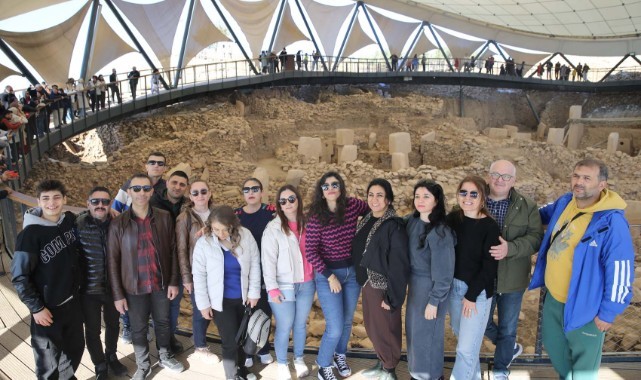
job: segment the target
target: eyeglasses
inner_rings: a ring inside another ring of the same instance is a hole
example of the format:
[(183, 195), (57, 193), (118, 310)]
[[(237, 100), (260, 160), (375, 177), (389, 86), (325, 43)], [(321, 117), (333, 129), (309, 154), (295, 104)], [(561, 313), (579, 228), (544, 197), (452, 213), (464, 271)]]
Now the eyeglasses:
[(260, 186), (254, 186), (250, 187), (243, 187), (242, 190), (245, 194), (249, 193), (250, 191), (254, 193), (257, 193), (261, 191)]
[(458, 194), (461, 198), (464, 198), (468, 196), (469, 193), (469, 195), (472, 199), (476, 199), (479, 197), (479, 193), (476, 191), (460, 190)]
[(100, 198), (93, 198), (89, 200), (89, 201), (92, 206), (97, 206), (101, 203), (103, 204), (101, 205), (107, 206), (109, 205), (111, 201), (110, 199)]
[(195, 190), (190, 192), (191, 195), (195, 197), (196, 197), (200, 194), (202, 195), (206, 195), (208, 193), (208, 189), (202, 189), (200, 190)]
[(164, 161), (148, 160), (147, 163), (147, 164), (152, 166), (156, 165), (161, 167), (166, 165)]
[(325, 183), (320, 186), (323, 191), (328, 191), (331, 185), (332, 190), (333, 189), (339, 189), (340, 187), (340, 183), (338, 182), (333, 182), (330, 184)]
[(142, 190), (146, 193), (150, 192), (153, 189), (152, 186), (148, 185), (140, 186), (142, 185), (133, 185), (135, 186), (130, 186), (129, 189), (130, 189), (137, 193), (141, 191)]
[(293, 204), (294, 203), (298, 200), (297, 199), (295, 195), (292, 195), (287, 198), (280, 198), (278, 201), (281, 206), (284, 206), (289, 200), (289, 203)]
[(499, 179), (500, 178), (504, 181), (510, 181), (515, 176), (508, 174), (502, 174), (495, 172), (491, 172), (493, 173), (489, 173), (490, 177), (495, 180)]

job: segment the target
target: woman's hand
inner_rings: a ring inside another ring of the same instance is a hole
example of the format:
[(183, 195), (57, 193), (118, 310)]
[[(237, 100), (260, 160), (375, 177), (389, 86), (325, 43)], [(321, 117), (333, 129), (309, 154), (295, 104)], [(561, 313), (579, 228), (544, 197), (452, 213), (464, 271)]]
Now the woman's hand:
[(390, 306), (384, 301), (382, 301), (381, 304), (381, 306), (383, 309), (388, 311), (391, 310)]
[(475, 302), (472, 302), (464, 298), (463, 299), (462, 303), (463, 305), (462, 312), (462, 316), (466, 318), (471, 318), (474, 313), (475, 316), (478, 312), (477, 311)]
[(259, 300), (260, 299), (256, 299), (248, 298), (247, 303), (251, 308), (254, 308), (257, 304)]
[(279, 289), (273, 289), (268, 292), (271, 302), (278, 304), (282, 303), (285, 299), (284, 295), (282, 293)]
[(426, 320), (431, 320), (435, 319), (437, 315), (438, 307), (430, 304), (429, 303), (426, 307), (424, 315)]
[(213, 318), (213, 313), (214, 313), (212, 308), (208, 308), (206, 309), (200, 310), (202, 317), (207, 320), (212, 320)]
[(329, 285), (332, 293), (337, 293), (341, 292), (342, 288), (340, 282), (337, 277), (333, 274), (328, 278)]

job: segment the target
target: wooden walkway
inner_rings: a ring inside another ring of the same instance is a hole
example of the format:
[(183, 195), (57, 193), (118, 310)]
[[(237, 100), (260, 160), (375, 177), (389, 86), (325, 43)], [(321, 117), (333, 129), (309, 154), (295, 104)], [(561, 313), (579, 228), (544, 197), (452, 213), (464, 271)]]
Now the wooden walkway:
[[(12, 379), (21, 380), (34, 378), (34, 360), (30, 342), (30, 316), (27, 308), (19, 299), (10, 281), (10, 273), (0, 277), (0, 379)], [(210, 366), (192, 360), (189, 356), (193, 351), (193, 345), (190, 337), (178, 336), (186, 350), (176, 358), (185, 364), (186, 369), (183, 373), (177, 374), (157, 366), (157, 355), (154, 344), (150, 344), (152, 356), (153, 368), (151, 379), (224, 379), (222, 364)], [(641, 363), (618, 363), (614, 364), (603, 364), (598, 379), (625, 379), (636, 380), (641, 379)], [(549, 365), (529, 365), (525, 366), (513, 366), (510, 378), (514, 380), (527, 379), (553, 379), (558, 378)], [(136, 368), (132, 345), (118, 344), (118, 355), (129, 370), (128, 375), (132, 376)], [(81, 380), (94, 378), (93, 365), (86, 350), (76, 375)], [(374, 360), (349, 358), (354, 374), (350, 379), (366, 379), (358, 373), (374, 365)], [(252, 369), (260, 379), (277, 380), (276, 363), (267, 366), (255, 365)], [(397, 370), (398, 378), (404, 380), (409, 379), (406, 362), (402, 362)], [(306, 360), (313, 369), (312, 374), (308, 379), (316, 378), (315, 356), (307, 355)], [(7, 271), (10, 267), (10, 260), (6, 254), (1, 254), (0, 257)], [(220, 345), (212, 344), (213, 351), (220, 355)], [(452, 363), (446, 363), (446, 376), (449, 375)], [(485, 370), (483, 379), (492, 379)]]

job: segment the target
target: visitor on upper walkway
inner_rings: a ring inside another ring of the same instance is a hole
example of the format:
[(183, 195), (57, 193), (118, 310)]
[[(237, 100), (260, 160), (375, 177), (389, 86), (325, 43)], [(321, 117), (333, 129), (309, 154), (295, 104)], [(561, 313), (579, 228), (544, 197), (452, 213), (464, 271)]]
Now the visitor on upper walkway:
[(313, 268), (305, 256), (305, 219), (303, 211), (303, 201), (297, 189), (291, 185), (285, 185), (276, 192), (276, 204), (277, 216), (266, 226), (262, 239), (262, 250), (261, 257), (263, 277), (269, 296), (270, 305), (276, 320), (274, 347), (278, 364), (278, 379), (291, 380), (287, 356), (290, 332), (293, 336), (294, 367), (298, 379), (309, 375), (309, 369), (304, 359), (307, 331), (307, 320), (314, 300), (315, 286)]
[(408, 218), (407, 225), (410, 271), (405, 323), (409, 374), (416, 380), (431, 380), (443, 378), (444, 361), (445, 319), (447, 311), (447, 298), (449, 294), (454, 274), (455, 253), (454, 248), (456, 240), (455, 235), (445, 222), (446, 217), (444, 192), (441, 186), (435, 182), (422, 180), (414, 186), (414, 213)]
[[(489, 252), (498, 263), (497, 282), (485, 334), (495, 346), (493, 375), (495, 380), (508, 380), (510, 363), (523, 352), (523, 346), (516, 342), (517, 330), (523, 295), (528, 284), (531, 271), (531, 257), (538, 251), (543, 233), (542, 227), (537, 205), (533, 200), (522, 195), (514, 188), (516, 180), (516, 167), (510, 162), (503, 159), (491, 163), (487, 176), (489, 191), (486, 203), (488, 211), (497, 222), (501, 231), (500, 244), (492, 247)], [(498, 323), (494, 322), (493, 315), (496, 307)]]
[(137, 99), (136, 98), (137, 93), (136, 93), (138, 82), (140, 76), (140, 72), (137, 70), (135, 66), (133, 66), (131, 71), (128, 73), (127, 77), (129, 80), (131, 96), (132, 96), (133, 100)]
[(352, 245), (352, 256), (358, 284), (362, 287), (362, 307), (364, 323), (368, 337), (372, 342), (379, 361), (374, 367), (363, 373), (364, 376), (385, 380), (397, 379), (395, 370), (401, 358), (402, 338), (402, 319), (401, 310), (404, 303), (410, 268), (407, 246), (407, 235), (403, 220), (397, 216), (393, 204), (394, 196), (391, 184), (386, 179), (376, 178), (369, 183), (367, 190), (367, 202), (371, 211), (358, 222)]
[(335, 379), (332, 369), (334, 365), (342, 377), (351, 376), (351, 370), (346, 360), (347, 347), (351, 334), (353, 318), (361, 288), (357, 282), (351, 250), (358, 217), (366, 214), (369, 210), (367, 204), (359, 199), (348, 197), (345, 183), (338, 172), (327, 172), (316, 183), (308, 220), (305, 249), (306, 257), (315, 269), (315, 279), (318, 296), (326, 323), (326, 327), (319, 348), (317, 360), (319, 367), (318, 377), (322, 380)]
[(115, 103), (114, 95), (117, 99), (118, 104), (119, 104), (123, 103), (122, 102), (120, 91), (120, 83), (118, 82), (116, 70), (114, 67), (109, 77), (109, 88), (111, 92), (111, 103)]
[(548, 226), (538, 253), (537, 262), (529, 289), (535, 289), (544, 285), (548, 291), (545, 296), (541, 329), (543, 343), (554, 368), (561, 378), (597, 380), (605, 334), (613, 325), (617, 316), (624, 312), (632, 298), (631, 286), (634, 282), (634, 270), (635, 254), (628, 223), (624, 217), (625, 202), (618, 194), (608, 189), (608, 167), (601, 161), (589, 158), (576, 163), (571, 178), (571, 192), (540, 209), (542, 223)]

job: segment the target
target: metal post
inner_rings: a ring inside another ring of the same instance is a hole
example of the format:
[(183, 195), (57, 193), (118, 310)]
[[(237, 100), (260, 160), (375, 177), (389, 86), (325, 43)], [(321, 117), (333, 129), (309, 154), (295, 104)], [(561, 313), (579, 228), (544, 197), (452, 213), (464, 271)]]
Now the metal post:
[[(421, 25), (411, 44), (410, 45), (408, 52), (411, 52), (415, 46), (420, 36), (423, 31), (425, 26)], [(405, 67), (405, 65), (407, 61), (410, 57), (406, 54), (402, 61), (401, 62), (400, 67)]]
[(97, 21), (97, 17), (100, 7), (99, 0), (93, 0), (92, 9), (90, 19), (85, 46), (81, 68), (80, 74), (80, 78), (86, 81), (87, 69), (89, 64), (91, 60), (94, 46), (95, 38), (95, 32)]
[(281, 0), (281, 4), (278, 13), (276, 22), (272, 35), (268, 48), (269, 52), (273, 51), (276, 35), (280, 27), (281, 22), (287, 0)]
[(525, 96), (528, 104), (533, 113), (534, 116), (537, 122), (537, 125), (541, 123), (540, 118), (535, 110), (530, 98), (528, 94), (526, 93), (525, 92)]
[(494, 45), (497, 49), (499, 53), (504, 60), (505, 61), (507, 61), (507, 57), (503, 54), (503, 52), (496, 42), (494, 40), (490, 40), (489, 42), (488, 40), (488, 44), (490, 43)]
[(459, 96), (459, 117), (464, 117), (464, 96), (463, 87), (464, 86), (460, 85)]
[(186, 44), (188, 39), (194, 7), (194, 0), (188, 0), (190, 1), (188, 9), (187, 18), (185, 25), (185, 28), (180, 51), (178, 65), (175, 77), (174, 76), (173, 87), (176, 88), (179, 80), (181, 76), (183, 67), (186, 47)]
[[(306, 17), (305, 16), (302, 10), (302, 6), (300, 4), (299, 0), (295, 0), (295, 4), (296, 4), (298, 8), (302, 18), (314, 45), (317, 52), (320, 54), (320, 50), (315, 38), (310, 27)], [(320, 55), (320, 59), (325, 71), (328, 71), (323, 55)]]
[(447, 55), (444, 50), (431, 24), (428, 21), (427, 25), (430, 30), (433, 37), (436, 42), (438, 47), (446, 61), (451, 71), (454, 72), (454, 68), (451, 63), (447, 57)]
[(347, 30), (342, 42), (341, 46), (336, 57), (335, 56), (335, 61), (333, 66), (332, 71), (335, 71), (339, 63), (339, 61), (344, 49), (348, 38), (354, 25), (355, 20), (358, 13), (359, 2), (358, 4), (355, 6), (354, 11)]
[[(145, 51), (120, 14), (116, 8), (113, 4), (111, 0), (104, 0), (107, 5), (108, 5), (112, 12), (135, 45), (138, 50), (143, 56), (145, 60), (152, 70), (154, 70), (157, 68), (149, 56)], [(171, 89), (162, 76), (161, 75), (160, 80), (166, 90)]]
[(558, 55), (559, 55), (574, 69), (576, 69), (575, 65), (566, 58), (563, 53), (558, 53)]
[[(556, 56), (561, 53), (555, 52), (557, 53), (555, 53), (543, 63), (544, 68), (545, 66), (548, 62), (549, 62)], [(534, 71), (527, 77), (529, 78), (533, 77), (535, 75), (536, 71)]]
[(231, 33), (232, 37), (237, 44), (242, 53), (247, 61), (248, 61), (251, 68), (253, 72), (257, 75), (259, 74), (255, 66), (243, 47), (233, 30), (223, 14), (219, 6), (215, 0), (211, 0), (213, 4), (219, 15), (225, 24), (227, 30)]
[[(599, 82), (603, 82), (606, 78), (610, 76), (612, 72), (622, 64), (630, 55), (628, 52), (611, 70), (610, 69), (606, 75), (599, 80)], [(637, 58), (635, 57), (634, 57), (635, 59)], [(638, 62), (638, 59), (637, 60)]]
[(9, 46), (0, 38), (0, 50), (10, 59), (12, 63), (16, 66), (23, 76), (27, 78), (31, 84), (35, 84), (39, 83), (35, 76), (33, 75), (13, 52)]
[(389, 70), (391, 66), (378, 36), (374, 27), (368, 11), (363, 2), (364, 1), (359, 1), (357, 6), (361, 6), (362, 7), (367, 20), (374, 34), (377, 43), (385, 60), (386, 64)]

